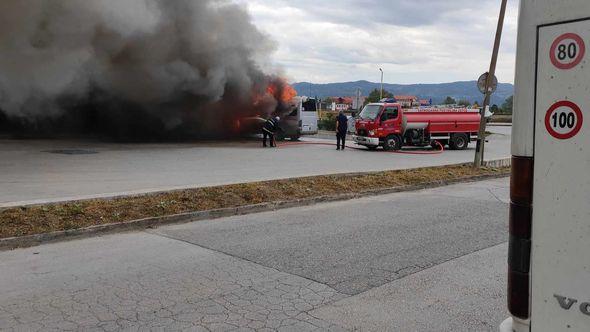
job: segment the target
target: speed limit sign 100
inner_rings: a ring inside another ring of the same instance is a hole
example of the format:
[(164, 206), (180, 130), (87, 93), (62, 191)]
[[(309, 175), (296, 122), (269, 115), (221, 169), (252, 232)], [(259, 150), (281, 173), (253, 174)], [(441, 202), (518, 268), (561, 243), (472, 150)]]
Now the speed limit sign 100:
[(572, 69), (578, 65), (583, 59), (586, 52), (586, 48), (584, 40), (577, 34), (573, 33), (567, 33), (558, 37), (553, 43), (550, 50), (551, 61), (555, 67), (564, 70)]
[(545, 125), (548, 133), (556, 139), (565, 140), (572, 138), (579, 133), (583, 125), (583, 113), (578, 105), (570, 101), (560, 101), (551, 106), (549, 110), (547, 111), (545, 119)]

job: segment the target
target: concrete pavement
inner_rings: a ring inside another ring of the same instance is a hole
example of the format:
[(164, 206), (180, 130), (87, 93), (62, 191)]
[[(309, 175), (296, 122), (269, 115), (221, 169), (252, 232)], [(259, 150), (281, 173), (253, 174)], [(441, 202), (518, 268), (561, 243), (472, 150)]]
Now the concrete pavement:
[[(341, 173), (391, 170), (472, 162), (474, 153), (473, 147), (466, 151), (446, 151), (443, 155), (429, 156), (403, 155), (353, 150), (340, 152), (328, 146), (298, 146), (279, 149), (261, 149), (257, 142), (226, 143), (222, 142), (183, 144), (115, 144), (95, 142), (65, 141), (34, 141), (0, 140), (0, 207), (68, 200), (111, 196), (198, 187), (307, 176)], [(506, 158), (510, 156), (510, 127), (491, 127), (497, 134), (490, 137), (486, 156), (487, 160)], [(87, 154), (58, 154), (64, 152)]]
[(235, 256), (328, 285), (343, 294), (354, 295), (451, 259), (493, 246), (506, 241), (506, 201), (498, 201), (494, 195), (505, 196), (505, 179), (454, 187), (444, 187), (424, 192), (417, 192), (325, 204), (254, 215), (229, 218), (221, 222), (212, 221), (161, 228), (157, 233)]
[[(178, 241), (143, 233), (98, 238), (0, 254), (0, 331), (23, 331), (76, 330), (84, 331), (157, 330), (227, 331), (240, 327), (249, 330), (277, 329), (283, 327), (299, 327), (313, 330), (318, 323), (305, 312), (343, 297), (327, 286), (240, 259)], [(331, 324), (321, 322), (321, 327), (330, 328)]]
[(500, 179), (408, 193), (401, 193), (278, 211), (160, 228), (146, 232), (129, 233), (48, 245), (0, 253), (0, 330), (169, 330), (280, 330), (293, 331), (359, 329), (373, 331), (389, 330), (396, 331), (431, 330), (435, 331), (494, 330), (506, 315), (504, 274), (507, 231), (508, 179)]
[(503, 285), (506, 277), (506, 259), (508, 249), (506, 243), (467, 255), (373, 289), (360, 295), (343, 299), (311, 311), (310, 315), (328, 322), (338, 322), (339, 326), (350, 330), (363, 331), (497, 331), (500, 322), (509, 315), (505, 312), (506, 302), (506, 291), (497, 285)]

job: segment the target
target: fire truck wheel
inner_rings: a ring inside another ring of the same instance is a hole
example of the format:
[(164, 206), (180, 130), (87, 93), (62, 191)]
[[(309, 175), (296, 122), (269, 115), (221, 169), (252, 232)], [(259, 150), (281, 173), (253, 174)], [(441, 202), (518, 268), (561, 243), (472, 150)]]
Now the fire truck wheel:
[(451, 139), (450, 143), (449, 145), (452, 150), (463, 150), (467, 149), (469, 144), (468, 137), (466, 134), (455, 134)]
[(385, 140), (384, 145), (384, 149), (387, 151), (397, 151), (401, 149), (402, 145), (402, 141), (400, 137), (396, 135), (389, 135)]

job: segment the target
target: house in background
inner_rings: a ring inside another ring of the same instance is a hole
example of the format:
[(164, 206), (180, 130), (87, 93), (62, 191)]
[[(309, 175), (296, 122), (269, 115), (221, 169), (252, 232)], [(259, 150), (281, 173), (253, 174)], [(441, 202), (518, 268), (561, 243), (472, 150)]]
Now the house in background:
[(331, 111), (332, 110), (337, 112), (342, 111), (346, 112), (353, 109), (353, 98), (351, 97), (332, 97), (333, 102)]
[(424, 99), (421, 99), (419, 102), (419, 103), (421, 107), (425, 107), (432, 106), (432, 99), (428, 100)]
[(417, 106), (420, 106), (418, 97), (409, 95), (396, 95), (398, 96), (394, 96), (395, 100), (403, 106), (401, 107), (409, 108)]

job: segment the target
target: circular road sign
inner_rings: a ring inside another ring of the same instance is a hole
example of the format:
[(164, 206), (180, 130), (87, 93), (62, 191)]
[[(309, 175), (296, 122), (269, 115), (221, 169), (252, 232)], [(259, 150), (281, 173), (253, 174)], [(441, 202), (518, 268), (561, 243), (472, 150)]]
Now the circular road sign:
[(545, 123), (546, 128), (550, 135), (557, 139), (566, 140), (574, 137), (579, 133), (583, 125), (583, 114), (579, 106), (570, 101), (560, 101), (550, 107), (546, 114)]
[[(486, 94), (486, 85), (489, 74), (488, 72), (487, 72), (480, 76), (477, 83), (479, 91), (483, 94)], [(492, 85), (488, 89), (490, 94), (493, 94), (497, 89), (498, 84), (498, 80), (496, 76), (495, 75), (492, 81)]]
[(572, 33), (567, 33), (558, 37), (553, 43), (550, 49), (550, 58), (553, 65), (559, 69), (568, 70), (577, 66), (584, 58), (586, 50), (586, 46), (584, 41), (578, 34)]

